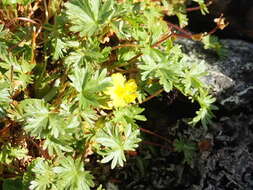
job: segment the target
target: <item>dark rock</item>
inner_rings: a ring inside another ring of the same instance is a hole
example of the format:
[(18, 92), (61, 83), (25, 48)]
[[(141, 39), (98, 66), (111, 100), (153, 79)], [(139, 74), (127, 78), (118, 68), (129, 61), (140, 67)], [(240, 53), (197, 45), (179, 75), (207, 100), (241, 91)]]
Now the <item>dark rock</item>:
[(253, 145), (252, 141), (253, 137), (253, 77), (253, 44), (237, 40), (222, 40), (223, 47), (227, 49), (227, 55), (222, 59), (216, 56), (209, 50), (205, 50), (200, 43), (188, 40), (179, 40), (178, 43), (182, 45), (184, 50), (188, 56), (188, 61), (193, 62), (205, 62), (209, 75), (202, 80), (211, 87), (213, 95), (217, 98), (217, 104), (219, 104), (220, 112), (216, 122), (209, 129), (209, 134), (213, 143), (213, 147), (209, 154), (200, 156), (196, 165), (201, 174), (200, 184), (196, 189), (211, 190), (248, 190), (253, 189)]
[[(253, 1), (249, 0), (205, 0), (208, 1), (212, 1), (212, 4), (208, 8), (210, 14), (204, 15), (206, 16), (201, 15), (200, 11), (193, 11), (188, 14), (189, 18), (189, 29), (195, 33), (204, 32), (212, 30), (215, 26), (214, 19), (218, 17), (223, 14), (229, 24), (224, 30), (219, 30), (214, 34), (222, 38), (233, 38), (246, 40), (253, 41)], [(190, 5), (193, 6), (198, 6), (196, 5)]]
[[(202, 175), (200, 184), (199, 189), (209, 190), (210, 189), (221, 189), (236, 190), (253, 189), (253, 165), (252, 144), (253, 132), (252, 134), (253, 114), (247, 115), (243, 114), (237, 115), (233, 115), (229, 117), (224, 118), (220, 118), (219, 125), (221, 126), (216, 128), (216, 132), (213, 135), (214, 146), (212, 151), (206, 159), (200, 159), (198, 165)], [(230, 131), (226, 131), (227, 128)]]

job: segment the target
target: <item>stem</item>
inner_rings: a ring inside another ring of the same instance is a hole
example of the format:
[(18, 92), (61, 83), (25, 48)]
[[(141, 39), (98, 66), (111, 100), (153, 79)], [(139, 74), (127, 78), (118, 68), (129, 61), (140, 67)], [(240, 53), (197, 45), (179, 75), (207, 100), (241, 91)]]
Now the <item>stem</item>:
[(45, 23), (48, 23), (48, 18), (49, 20), (48, 16), (49, 18), (48, 8), (46, 0), (44, 0), (43, 3), (44, 3), (45, 13)]
[(137, 69), (130, 69), (126, 70), (119, 68), (115, 68), (116, 71), (123, 73), (137, 73), (140, 71)]
[(149, 96), (141, 102), (141, 104), (148, 101), (153, 98), (157, 96), (164, 91), (162, 90), (164, 89), (161, 89), (157, 91), (153, 94)]
[(172, 144), (172, 141), (168, 139), (167, 138), (160, 135), (147, 129), (141, 128), (140, 129), (140, 130), (146, 133), (157, 137), (163, 140), (164, 140), (169, 143)]
[(186, 30), (181, 28), (177, 25), (171, 23), (167, 21), (166, 21), (169, 26), (187, 35), (192, 35), (192, 33)]
[(136, 59), (138, 59), (141, 55), (142, 57), (143, 53), (139, 53), (141, 54), (138, 54), (126, 62), (126, 64), (122, 66), (126, 66), (126, 65), (134, 63)]
[(31, 64), (35, 64), (35, 54), (36, 40), (36, 29), (34, 26), (33, 30), (32, 39), (32, 43), (31, 41), (32, 45), (31, 43), (32, 51)]
[(18, 17), (14, 19), (17, 20), (21, 20), (27, 22), (29, 22), (36, 25), (38, 25), (40, 24), (35, 21), (29, 18), (23, 17)]
[(181, 34), (175, 34), (172, 36), (178, 37), (190, 39), (192, 39), (191, 35)]
[(162, 37), (162, 38), (151, 46), (153, 48), (160, 45), (160, 44), (166, 40), (170, 37), (174, 35), (175, 34), (170, 32), (166, 34)]
[(129, 47), (141, 47), (137, 44), (121, 44), (123, 45), (119, 45), (112, 48), (112, 50), (115, 50), (120, 48)]
[(38, 36), (42, 29), (42, 25), (36, 32), (36, 28), (34, 26), (33, 31), (32, 42), (31, 46), (32, 44), (32, 51), (31, 64), (36, 64), (35, 56), (36, 46), (36, 40)]
[(36, 1), (33, 6), (33, 8), (31, 4), (30, 3), (30, 8), (31, 10), (28, 16), (29, 18), (32, 17), (33, 13), (34, 15), (35, 9), (36, 11), (39, 7), (39, 5), (40, 1)]
[(204, 36), (208, 35), (211, 35), (216, 32), (219, 28), (217, 25), (215, 28), (214, 28), (209, 32)]

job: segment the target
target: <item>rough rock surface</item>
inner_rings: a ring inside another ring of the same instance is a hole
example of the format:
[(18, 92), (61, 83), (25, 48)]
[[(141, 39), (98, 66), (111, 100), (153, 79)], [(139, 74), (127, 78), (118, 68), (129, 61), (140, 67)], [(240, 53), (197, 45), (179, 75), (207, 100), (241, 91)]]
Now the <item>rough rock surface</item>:
[(199, 184), (198, 189), (209, 190), (253, 190), (253, 121), (253, 112), (247, 114), (245, 113), (240, 113), (237, 115), (232, 115), (228, 117), (221, 117), (214, 128), (211, 135), (213, 144), (212, 151), (202, 153), (202, 158), (198, 160), (198, 167), (201, 174), (201, 179)]
[(213, 146), (211, 151), (201, 153), (202, 158), (198, 160), (198, 166), (199, 170), (202, 175), (198, 189), (213, 190), (232, 190), (234, 189), (249, 190), (253, 189), (253, 74), (253, 44), (238, 40), (222, 40), (223, 47), (227, 49), (227, 55), (221, 60), (209, 51), (203, 49), (201, 44), (187, 40), (180, 42), (189, 56), (189, 60), (199, 61), (204, 60), (210, 74), (203, 79), (208, 85), (212, 86), (214, 96), (217, 96), (217, 103), (220, 104), (220, 112), (216, 122), (210, 129), (208, 136), (211, 138)]

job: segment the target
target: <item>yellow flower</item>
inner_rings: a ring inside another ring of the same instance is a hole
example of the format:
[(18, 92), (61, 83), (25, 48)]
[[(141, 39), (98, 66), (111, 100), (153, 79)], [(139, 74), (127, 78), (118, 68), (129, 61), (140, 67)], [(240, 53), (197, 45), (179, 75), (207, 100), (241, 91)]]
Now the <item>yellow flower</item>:
[(105, 93), (108, 95), (110, 95), (112, 102), (111, 102), (114, 107), (123, 107), (129, 104), (130, 103), (134, 102), (137, 96), (137, 87), (136, 83), (134, 79), (129, 79), (131, 80), (126, 81), (126, 78), (120, 73), (116, 73), (111, 76), (113, 85), (112, 87), (108, 87)]

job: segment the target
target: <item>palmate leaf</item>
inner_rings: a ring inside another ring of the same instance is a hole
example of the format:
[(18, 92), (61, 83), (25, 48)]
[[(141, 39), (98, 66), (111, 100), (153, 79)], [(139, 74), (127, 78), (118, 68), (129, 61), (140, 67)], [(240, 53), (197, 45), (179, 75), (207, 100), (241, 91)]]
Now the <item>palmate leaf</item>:
[(146, 121), (146, 119), (144, 115), (140, 115), (144, 110), (144, 108), (142, 108), (132, 105), (133, 106), (129, 106), (116, 109), (113, 113), (114, 115), (113, 121), (116, 123), (120, 123), (124, 125), (124, 126), (128, 124), (129, 123), (133, 125), (134, 125), (136, 120), (145, 121)]
[(205, 0), (192, 0), (198, 3), (200, 7), (201, 12), (204, 16), (206, 13), (209, 13), (208, 9), (205, 3)]
[(2, 57), (2, 55), (7, 55), (7, 51), (8, 47), (5, 42), (0, 42), (0, 57)]
[[(54, 61), (60, 59), (66, 55), (67, 51), (71, 48), (76, 48), (80, 46), (80, 44), (77, 40), (76, 42), (75, 36), (66, 36), (65, 32), (66, 30), (65, 26), (67, 19), (65, 16), (61, 15), (58, 15), (54, 17), (54, 23), (52, 24), (49, 23), (45, 24), (45, 28), (47, 31), (48, 39), (46, 44), (45, 45), (49, 52), (51, 52), (52, 57)], [(61, 2), (53, 0), (55, 1), (52, 1), (48, 2), (53, 4), (53, 5)], [(56, 8), (54, 7), (50, 7), (51, 9)]]
[(212, 104), (214, 103), (216, 99), (210, 95), (208, 95), (208, 91), (206, 90), (201, 90), (199, 95), (197, 98), (197, 100), (200, 106), (200, 109), (197, 111), (196, 112), (197, 115), (194, 117), (190, 123), (190, 124), (194, 125), (200, 121), (201, 121), (202, 126), (206, 128), (207, 130), (207, 124), (212, 123), (212, 120), (211, 120), (214, 116), (213, 110), (218, 110), (218, 107)]
[(61, 135), (64, 135), (65, 133), (66, 124), (63, 117), (58, 113), (51, 112), (49, 109), (49, 105), (48, 105), (43, 101), (45, 100), (35, 99), (27, 99), (23, 101), (19, 104), (19, 109), (23, 111), (23, 117), (26, 123), (24, 129), (28, 132), (32, 134), (30, 135), (40, 138), (44, 138), (49, 134), (56, 138), (57, 138)]
[(48, 189), (52, 190), (56, 190), (58, 189), (55, 182), (56, 178), (56, 175), (51, 166), (48, 162), (41, 158), (37, 158), (34, 162), (34, 166), (31, 171), (34, 172), (35, 176), (35, 179), (30, 182), (30, 184), (29, 189), (34, 190), (48, 190)]
[(201, 40), (204, 45), (204, 48), (207, 49), (213, 49), (220, 57), (224, 57), (226, 55), (227, 51), (227, 49), (223, 47), (221, 43), (217, 37), (212, 35), (213, 36), (209, 35), (207, 35), (203, 37), (202, 40)]
[(9, 144), (7, 144), (1, 147), (2, 148), (0, 152), (0, 164), (4, 163), (5, 164), (9, 164), (15, 159), (21, 159), (25, 157), (26, 157), (26, 156), (28, 152), (28, 150), (24, 148), (18, 147), (13, 147)]
[(191, 142), (187, 140), (185, 140), (182, 138), (178, 139), (176, 139), (173, 145), (175, 149), (175, 151), (179, 152), (183, 152), (184, 154), (184, 161), (182, 162), (187, 163), (190, 165), (192, 163), (194, 154), (197, 150), (197, 148), (196, 144)]
[(56, 38), (52, 40), (52, 44), (54, 48), (53, 57), (54, 60), (58, 60), (58, 59), (63, 57), (64, 53), (66, 53), (67, 44), (61, 39), (60, 38)]
[(5, 81), (1, 81), (0, 84), (0, 118), (4, 116), (5, 114), (5, 109), (9, 107), (9, 103), (11, 102), (10, 94), (9, 90), (10, 91), (9, 87), (10, 88), (9, 84)]
[(4, 24), (0, 24), (0, 59), (1, 59), (8, 54), (8, 46), (5, 41), (6, 37), (7, 38), (9, 31), (4, 29)]
[(58, 163), (52, 163), (41, 158), (38, 158), (30, 165), (32, 169), (31, 170), (34, 174), (34, 179), (30, 183), (29, 189), (34, 190), (71, 190), (90, 190), (90, 187), (94, 187), (93, 177), (89, 171), (84, 171), (84, 165), (81, 159), (74, 160), (70, 157), (61, 157), (57, 167), (54, 165)]
[(62, 155), (64, 151), (65, 152), (72, 152), (73, 150), (73, 148), (68, 144), (70, 144), (70, 140), (72, 140), (71, 136), (66, 136), (66, 135), (58, 138), (54, 138), (49, 136), (50, 137), (47, 137), (43, 145), (43, 149), (47, 149), (49, 155), (54, 155), (54, 154), (58, 155)]
[(66, 13), (72, 24), (70, 28), (71, 31), (75, 32), (79, 32), (81, 37), (86, 36), (91, 36), (94, 34), (103, 27), (103, 25), (107, 23), (110, 19), (112, 16), (114, 12), (113, 4), (114, 0), (107, 0), (103, 4), (101, 0), (73, 0), (65, 4), (65, 6), (67, 9)]
[(172, 16), (173, 15), (177, 16), (179, 23), (180, 27), (186, 27), (184, 26), (188, 25), (188, 20), (186, 12), (186, 7), (185, 0), (175, 0), (171, 1), (163, 0), (162, 1), (164, 5), (168, 10), (168, 12), (167, 13)]
[(84, 67), (89, 67), (97, 69), (98, 68), (102, 65), (98, 64), (101, 63), (105, 61), (109, 58), (109, 54), (111, 53), (111, 49), (110, 47), (106, 47), (102, 49), (100, 46), (100, 42), (96, 39), (90, 39), (86, 41), (85, 44), (80, 44), (78, 49), (77, 49), (69, 54), (69, 55), (65, 60), (66, 65), (67, 65), (70, 67), (80, 66), (81, 67), (86, 66)]
[(89, 171), (85, 171), (84, 169), (84, 165), (80, 158), (74, 161), (71, 157), (67, 157), (60, 160), (60, 166), (54, 167), (53, 171), (57, 174), (58, 174), (58, 178), (57, 185), (59, 189), (70, 190), (90, 190), (90, 187), (94, 187), (93, 177), (90, 173)]
[(74, 72), (72, 76), (71, 74), (69, 77), (72, 82), (72, 84), (78, 92), (79, 93), (78, 98), (79, 103), (81, 107), (86, 108), (90, 105), (96, 106), (100, 105), (99, 102), (101, 99), (101, 95), (100, 97), (99, 93), (103, 92), (106, 88), (110, 86), (110, 78), (105, 76), (107, 72), (105, 69), (101, 72), (97, 71), (92, 75), (86, 68), (79, 68), (77, 67)]
[(207, 73), (205, 64), (202, 62), (198, 63), (189, 63), (188, 65), (186, 62), (184, 68), (185, 66), (184, 72), (182, 76), (183, 76), (180, 82), (184, 85), (184, 89), (183, 90), (185, 94), (193, 96), (197, 91), (197, 89), (200, 89), (206, 86), (201, 80), (201, 77), (206, 75)]
[(16, 85), (13, 85), (13, 88), (20, 88), (18, 87), (26, 88), (28, 84), (30, 84), (33, 82), (32, 75), (30, 74), (33, 69), (36, 66), (32, 64), (31, 64), (22, 57), (19, 59), (16, 58), (16, 57), (9, 53), (10, 54), (2, 55), (0, 53), (0, 69), (2, 70), (6, 70), (5, 75), (10, 76), (12, 75)]
[(112, 124), (113, 123), (106, 123), (106, 126), (98, 136), (96, 139), (97, 142), (104, 146), (105, 146), (105, 151), (100, 153), (105, 156), (104, 157), (101, 161), (102, 163), (106, 163), (112, 161), (111, 163), (111, 167), (112, 169), (116, 167), (116, 165), (120, 165), (122, 167), (125, 160), (126, 162), (124, 151), (133, 150), (138, 147), (138, 142), (142, 141), (140, 140), (142, 139), (138, 138), (139, 134), (139, 130), (137, 129), (133, 130), (131, 125), (124, 126), (124, 127), (123, 131), (120, 131), (120, 127)]
[(143, 72), (141, 73), (142, 77), (142, 80), (146, 80), (148, 76), (152, 78), (156, 78), (159, 79), (159, 83), (163, 86), (166, 92), (168, 92), (172, 89), (175, 82), (177, 82), (181, 73), (181, 67), (179, 66), (180, 62), (176, 60), (173, 60), (174, 58), (169, 56), (160, 50), (156, 49), (148, 48), (143, 51), (145, 53), (142, 57), (144, 64), (138, 66)]

